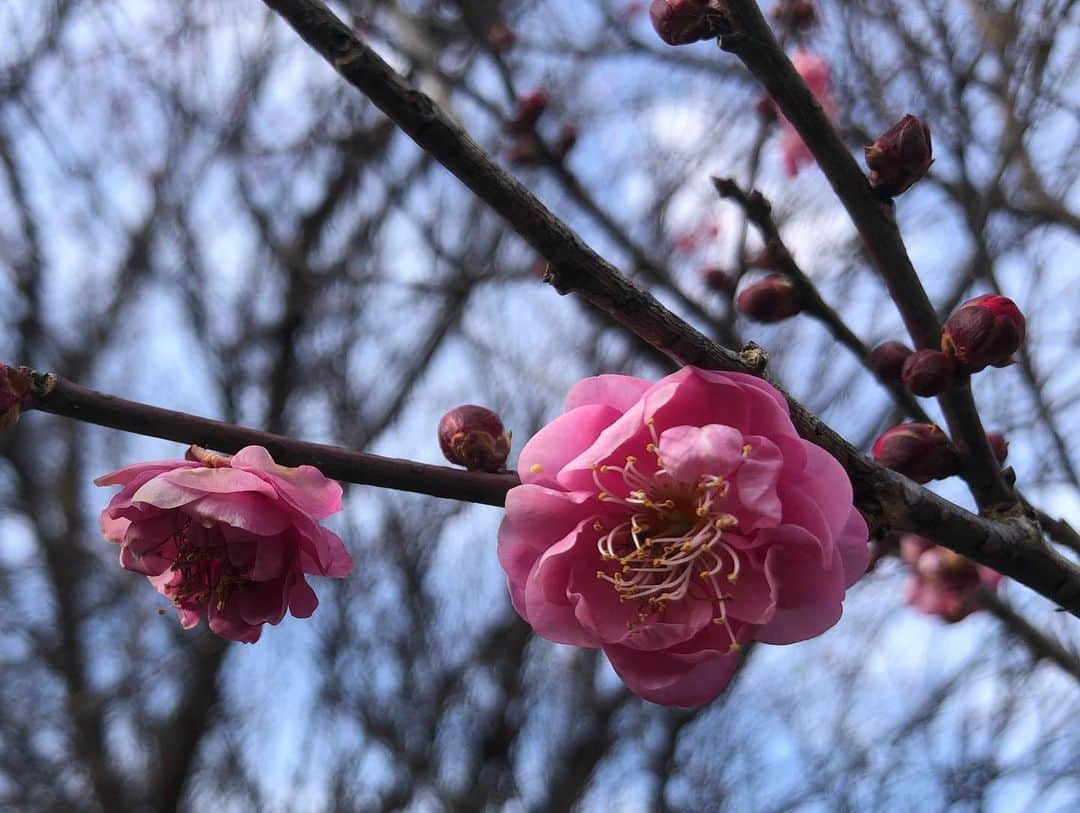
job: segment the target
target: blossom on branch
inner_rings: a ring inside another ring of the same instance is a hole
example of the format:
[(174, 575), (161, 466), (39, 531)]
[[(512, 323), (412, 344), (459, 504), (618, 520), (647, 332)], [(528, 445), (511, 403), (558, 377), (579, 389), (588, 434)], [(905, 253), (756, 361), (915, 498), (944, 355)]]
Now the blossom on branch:
[(853, 506), (851, 484), (840, 464), (827, 452), (796, 435), (784, 397), (768, 383), (753, 376), (688, 367), (655, 383), (617, 374), (580, 381), (567, 396), (565, 413), (540, 431), (523, 447), (517, 468), (523, 484), (509, 492), (499, 536), (499, 559), (507, 574), (513, 606), (540, 635), (557, 642), (602, 649), (629, 689), (652, 702), (693, 708), (722, 692), (739, 664), (741, 647), (753, 640), (776, 644), (792, 643), (821, 634), (840, 619), (845, 591), (867, 570), (867, 524)]
[(911, 568), (911, 575), (906, 586), (905, 602), (926, 614), (937, 616), (950, 623), (959, 621), (981, 608), (977, 597), (981, 587), (995, 592), (1003, 578), (1001, 574), (948, 549), (936, 545), (928, 539), (907, 533), (900, 540), (900, 556)]
[(150, 462), (129, 466), (94, 480), (99, 486), (122, 486), (99, 518), (106, 540), (121, 544), (120, 565), (145, 576), (176, 606), (183, 628), (192, 628), (205, 616), (212, 632), (232, 641), (255, 642), (264, 623), (279, 624), (288, 609), (294, 617), (310, 617), (319, 601), (303, 576), (307, 574), (344, 578), (354, 565), (339, 536), (320, 526), (320, 520), (341, 510), (341, 486), (312, 466), (288, 467), (277, 465), (265, 448), (250, 445), (231, 457), (192, 447), (189, 460)]

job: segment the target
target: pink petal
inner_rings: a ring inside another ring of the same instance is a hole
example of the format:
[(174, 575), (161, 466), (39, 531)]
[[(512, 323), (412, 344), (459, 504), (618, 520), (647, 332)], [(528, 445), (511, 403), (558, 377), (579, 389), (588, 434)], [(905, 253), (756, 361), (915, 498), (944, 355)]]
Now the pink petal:
[[(617, 674), (634, 693), (654, 703), (691, 708), (703, 705), (716, 697), (728, 684), (739, 666), (741, 654), (730, 651), (730, 638), (719, 625), (710, 625), (701, 632), (699, 636), (681, 647), (679, 652), (644, 652), (621, 646), (606, 646), (604, 650)], [(752, 627), (736, 628), (736, 637), (742, 645), (750, 639)]]
[(339, 483), (324, 476), (318, 468), (307, 465), (296, 467), (282, 466), (274, 462), (268, 451), (261, 446), (248, 446), (233, 455), (231, 464), (233, 468), (253, 472), (270, 484), (279, 494), (300, 511), (317, 521), (342, 510), (342, 489)]
[[(177, 470), (163, 473), (152, 482), (159, 483), (168, 483), (185, 491), (204, 494), (225, 494), (249, 492), (262, 494), (267, 497), (276, 499), (278, 495), (272, 486), (256, 475), (242, 470), (230, 468), (195, 468)], [(134, 499), (153, 503), (154, 501), (138, 495), (144, 494), (144, 489), (140, 489)]]
[(848, 521), (843, 528), (836, 542), (844, 573), (844, 583), (845, 589), (849, 588), (865, 574), (869, 565), (869, 533), (867, 525), (860, 512), (852, 506)]
[(754, 519), (748, 522), (740, 522), (740, 530), (745, 533), (764, 527), (773, 527), (781, 521), (783, 507), (777, 489), (783, 467), (783, 458), (779, 448), (766, 438), (758, 436), (745, 436), (745, 442), (751, 448), (734, 477), (739, 506), (753, 515)]
[(289, 611), (292, 616), (298, 618), (308, 618), (313, 614), (319, 603), (318, 599), (314, 591), (303, 578), (299, 578), (289, 591)]
[(127, 485), (136, 480), (146, 481), (165, 471), (170, 471), (178, 469), (200, 467), (200, 463), (193, 461), (172, 461), (156, 461), (133, 464), (97, 478), (93, 481), (97, 486), (120, 485)]
[(665, 429), (660, 436), (659, 453), (664, 462), (664, 468), (678, 480), (688, 483), (695, 483), (704, 475), (726, 477), (743, 463), (743, 435), (739, 430), (725, 426), (713, 424), (704, 427), (680, 426)]
[(777, 601), (775, 615), (757, 633), (757, 639), (765, 643), (784, 644), (794, 643), (820, 634), (835, 624), (841, 616), (844, 591), (843, 569), (838, 556), (826, 570), (821, 567), (817, 541), (807, 533), (801, 542), (796, 542), (794, 533), (786, 544), (771, 548), (766, 558), (766, 575)]
[(571, 389), (565, 401), (564, 411), (568, 412), (579, 407), (597, 404), (609, 406), (622, 413), (630, 409), (654, 383), (649, 381), (622, 375), (606, 374), (582, 380)]
[(581, 546), (590, 543), (582, 541), (582, 525), (549, 548), (536, 562), (523, 586), (521, 614), (539, 635), (555, 642), (595, 648), (600, 643), (594, 629), (584, 627), (575, 611), (573, 596), (568, 593), (568, 586), (575, 563), (581, 556)]
[(557, 477), (564, 466), (588, 447), (601, 432), (619, 417), (620, 413), (609, 406), (597, 404), (578, 408), (557, 418), (542, 429), (527, 442), (520, 453), (517, 467), (522, 483), (559, 488)]
[(282, 533), (291, 526), (287, 516), (279, 509), (278, 504), (262, 495), (246, 493), (216, 494), (207, 495), (186, 507), (185, 511), (204, 526), (223, 524), (238, 528), (258, 536), (273, 536)]

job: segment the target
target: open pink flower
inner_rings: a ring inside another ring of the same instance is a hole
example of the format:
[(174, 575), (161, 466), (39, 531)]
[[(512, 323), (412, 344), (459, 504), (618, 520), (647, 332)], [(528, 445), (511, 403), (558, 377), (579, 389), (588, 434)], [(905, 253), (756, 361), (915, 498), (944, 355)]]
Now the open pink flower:
[(1001, 574), (950, 550), (936, 545), (928, 539), (907, 533), (900, 540), (901, 559), (911, 566), (911, 573), (906, 586), (905, 602), (926, 614), (937, 616), (950, 623), (958, 622), (981, 608), (978, 598), (980, 588), (996, 591), (1003, 578)]
[(127, 467), (95, 480), (96, 485), (122, 485), (99, 518), (106, 539), (121, 544), (120, 563), (127, 569), (144, 574), (176, 606), (183, 626), (191, 629), (206, 615), (211, 631), (225, 638), (252, 643), (260, 637), (262, 623), (279, 624), (287, 609), (296, 617), (310, 617), (319, 602), (303, 574), (344, 577), (354, 565), (339, 536), (320, 526), (319, 521), (341, 509), (341, 486), (310, 465), (291, 468), (277, 465), (264, 447), (250, 446), (230, 457), (191, 447), (195, 460), (148, 462)]
[(766, 382), (753, 376), (686, 368), (655, 383), (615, 374), (585, 379), (568, 393), (565, 413), (540, 431), (523, 447), (517, 468), (524, 484), (509, 491), (499, 537), (499, 559), (508, 576), (512, 604), (540, 635), (557, 642), (602, 649), (631, 690), (652, 702), (689, 707), (703, 704), (721, 692), (738, 666), (740, 647), (753, 639), (772, 644), (793, 643), (822, 633), (840, 618), (845, 590), (865, 572), (868, 563), (867, 526), (852, 504), (852, 487), (840, 464), (824, 450), (796, 436), (783, 396)]
[[(792, 63), (830, 118), (835, 117), (837, 108), (832, 92), (832, 84), (830, 68), (824, 58), (819, 55), (798, 50), (792, 57)], [(815, 160), (813, 155), (799, 134), (785, 116), (781, 116), (781, 155), (786, 174), (790, 177), (796, 177), (803, 166), (813, 164)]]

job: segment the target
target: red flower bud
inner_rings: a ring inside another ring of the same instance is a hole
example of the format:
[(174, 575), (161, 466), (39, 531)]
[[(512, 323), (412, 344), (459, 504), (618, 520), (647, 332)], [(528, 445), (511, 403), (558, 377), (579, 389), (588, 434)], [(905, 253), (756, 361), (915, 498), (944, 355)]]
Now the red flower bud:
[(481, 406), (467, 404), (456, 407), (445, 414), (439, 423), (438, 432), (439, 443), (445, 457), (451, 462), (473, 471), (498, 471), (503, 467), (510, 451), (511, 433), (504, 430), (502, 422), (494, 412)]
[(773, 8), (772, 17), (782, 24), (794, 30), (806, 30), (816, 25), (818, 21), (817, 15), (813, 3), (808, 0), (784, 0), (777, 6)]
[(549, 101), (547, 94), (541, 90), (537, 90), (525, 95), (518, 100), (517, 107), (513, 118), (509, 121), (507, 126), (510, 131), (516, 133), (524, 133), (533, 130), (536, 124), (546, 109)]
[(913, 353), (904, 361), (902, 369), (902, 378), (904, 386), (915, 395), (923, 397), (932, 397), (940, 394), (951, 386), (955, 378), (955, 361), (949, 355), (937, 350), (924, 349)]
[(13, 426), (17, 421), (22, 410), (27, 404), (30, 388), (29, 378), (24, 368), (13, 368), (0, 363), (0, 430)]
[(754, 320), (765, 323), (773, 323), (781, 321), (797, 314), (802, 311), (802, 304), (795, 286), (785, 277), (779, 274), (772, 274), (762, 280), (747, 287), (738, 296), (736, 306), (739, 311)]
[(895, 426), (885, 432), (874, 444), (873, 457), (879, 464), (906, 476), (919, 483), (924, 483), (937, 479), (943, 479), (957, 473), (959, 469), (959, 458), (949, 439), (937, 426), (927, 423), (909, 423)]
[(737, 279), (723, 268), (717, 267), (707, 267), (700, 271), (701, 276), (707, 288), (718, 293), (722, 293), (732, 297), (736, 291)]
[(653, 26), (660, 37), (669, 45), (682, 45), (716, 37), (718, 33), (715, 27), (712, 13), (709, 7), (709, 0), (652, 0), (650, 7), (650, 15)]
[(888, 341), (877, 346), (869, 354), (869, 365), (879, 380), (888, 386), (902, 386), (902, 369), (907, 358), (913, 354), (912, 350), (901, 342), (897, 341)]
[(762, 120), (767, 123), (771, 123), (777, 121), (779, 117), (779, 110), (774, 100), (767, 94), (762, 94), (755, 104), (755, 110)]
[(865, 149), (866, 163), (870, 170), (870, 184), (884, 195), (895, 196), (904, 192), (914, 183), (924, 177), (933, 162), (930, 129), (919, 117), (908, 114)]
[(561, 128), (553, 146), (554, 153), (560, 158), (565, 158), (567, 154), (571, 151), (576, 144), (579, 136), (578, 128), (572, 124), (564, 124)]
[(488, 40), (493, 50), (497, 53), (502, 53), (510, 49), (516, 43), (516, 36), (513, 30), (509, 26), (504, 23), (496, 23), (488, 30)]
[(1012, 355), (1019, 347), (1024, 338), (1026, 330), (1025, 318), (1013, 301), (1001, 295), (986, 294), (965, 302), (947, 321), (942, 338), (942, 350), (951, 355), (962, 365), (972, 372), (980, 371), (989, 365), (1003, 367), (1013, 363)]
[(1007, 457), (1009, 445), (1007, 439), (999, 433), (991, 432), (987, 432), (986, 437), (989, 445), (995, 457), (1000, 464), (1004, 464)]

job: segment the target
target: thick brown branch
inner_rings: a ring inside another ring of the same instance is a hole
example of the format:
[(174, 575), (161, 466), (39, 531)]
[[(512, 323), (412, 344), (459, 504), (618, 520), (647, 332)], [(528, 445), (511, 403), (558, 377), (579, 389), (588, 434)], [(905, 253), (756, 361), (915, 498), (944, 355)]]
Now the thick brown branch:
[(80, 386), (55, 375), (33, 373), (34, 401), (31, 408), (103, 426), (188, 444), (196, 444), (231, 454), (250, 444), (266, 447), (279, 464), (294, 466), (305, 464), (316, 466), (328, 477), (347, 482), (420, 493), (438, 497), (501, 506), (507, 491), (519, 482), (515, 474), (478, 473), (374, 455), (322, 444), (308, 442), (117, 398)]

